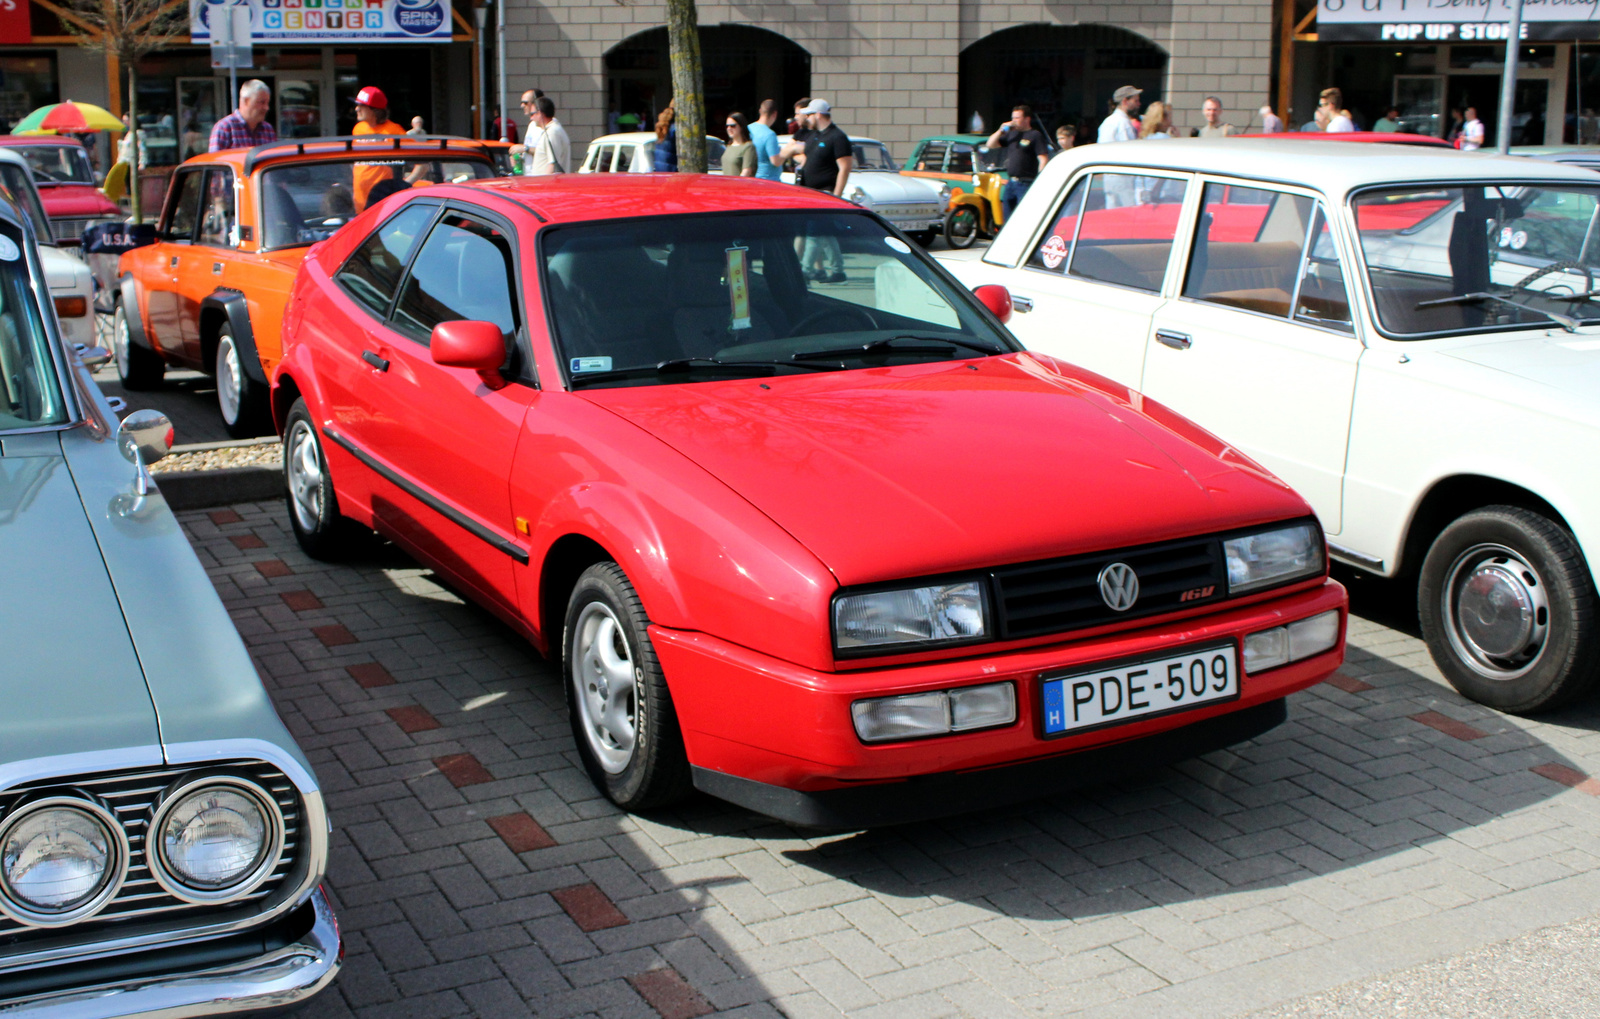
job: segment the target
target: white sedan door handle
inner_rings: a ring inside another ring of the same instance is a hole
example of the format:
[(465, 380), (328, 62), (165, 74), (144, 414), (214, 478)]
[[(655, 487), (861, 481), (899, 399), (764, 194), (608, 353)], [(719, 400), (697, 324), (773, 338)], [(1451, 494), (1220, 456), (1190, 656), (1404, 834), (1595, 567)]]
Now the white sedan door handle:
[(1012, 301), (1014, 311), (1021, 313), (1026, 313), (1031, 311), (1034, 306), (1033, 300), (1030, 298), (1013, 294)]
[(1157, 329), (1155, 333), (1156, 340), (1162, 344), (1177, 350), (1188, 349), (1192, 343), (1191, 337), (1187, 334), (1167, 329)]

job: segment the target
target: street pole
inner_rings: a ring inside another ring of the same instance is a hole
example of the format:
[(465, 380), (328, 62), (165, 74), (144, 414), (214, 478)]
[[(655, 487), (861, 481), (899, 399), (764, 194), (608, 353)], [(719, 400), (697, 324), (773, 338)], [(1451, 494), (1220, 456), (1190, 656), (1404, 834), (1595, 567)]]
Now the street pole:
[(1516, 79), (1520, 49), (1520, 38), (1524, 0), (1511, 0), (1512, 13), (1509, 25), (1498, 118), (1497, 151), (1501, 154), (1507, 154), (1510, 148)]
[(223, 5), (224, 23), (226, 25), (225, 50), (228, 56), (230, 87), (229, 97), (231, 102), (237, 102), (238, 96), (237, 71), (237, 62), (235, 57), (234, 19), (233, 2)]
[(510, 135), (509, 122), (506, 116), (507, 105), (505, 20), (504, 16), (505, 4), (503, 0), (495, 4), (496, 16), (498, 63), (498, 81), (497, 102), (501, 123), (502, 141), (515, 141)]
[(478, 119), (476, 138), (487, 138), (488, 123), (487, 116), (487, 99), (490, 83), (487, 62), (487, 51), (484, 45), (483, 38), (487, 21), (487, 10), (483, 5), (474, 9), (477, 30), (475, 39), (476, 43), (479, 69), (478, 104)]

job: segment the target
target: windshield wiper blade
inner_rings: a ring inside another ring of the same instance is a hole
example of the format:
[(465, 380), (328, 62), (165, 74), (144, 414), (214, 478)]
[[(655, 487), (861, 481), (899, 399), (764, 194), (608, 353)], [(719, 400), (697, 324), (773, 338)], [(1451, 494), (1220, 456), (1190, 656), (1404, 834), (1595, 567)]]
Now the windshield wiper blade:
[[(906, 334), (872, 341), (858, 346), (798, 352), (790, 356), (796, 361), (840, 358), (880, 352), (949, 354), (959, 347), (980, 352), (986, 355), (1004, 354), (1008, 351), (957, 337), (945, 336), (923, 336)], [(897, 341), (918, 341), (924, 346), (896, 346)]]
[(1567, 333), (1575, 332), (1582, 322), (1574, 317), (1534, 307), (1517, 302), (1501, 295), (1484, 292), (1475, 292), (1466, 294), (1420, 302), (1414, 305), (1414, 310), (1430, 307), (1491, 301), (1502, 303), (1518, 309), (1544, 315), (1561, 326)]
[(570, 377), (574, 388), (599, 382), (653, 375), (687, 374), (695, 372), (714, 372), (719, 374), (738, 375), (764, 374), (773, 375), (784, 369), (796, 369), (818, 371), (832, 370), (826, 366), (799, 364), (776, 361), (722, 361), (704, 358), (676, 358), (662, 361), (653, 365), (644, 365), (608, 371), (575, 374)]

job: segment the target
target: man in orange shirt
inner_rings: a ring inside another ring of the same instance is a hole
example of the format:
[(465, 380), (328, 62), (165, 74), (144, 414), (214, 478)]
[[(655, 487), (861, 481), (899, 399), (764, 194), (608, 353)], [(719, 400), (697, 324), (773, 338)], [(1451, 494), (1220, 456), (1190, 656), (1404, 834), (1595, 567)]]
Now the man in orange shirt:
[[(368, 86), (361, 89), (355, 97), (357, 123), (352, 131), (352, 135), (405, 135), (404, 129), (388, 118), (388, 103), (386, 95), (378, 87)], [(369, 193), (378, 183), (396, 178), (397, 162), (385, 161), (372, 165), (357, 164), (353, 168), (352, 187), (355, 209), (359, 212), (367, 207)]]

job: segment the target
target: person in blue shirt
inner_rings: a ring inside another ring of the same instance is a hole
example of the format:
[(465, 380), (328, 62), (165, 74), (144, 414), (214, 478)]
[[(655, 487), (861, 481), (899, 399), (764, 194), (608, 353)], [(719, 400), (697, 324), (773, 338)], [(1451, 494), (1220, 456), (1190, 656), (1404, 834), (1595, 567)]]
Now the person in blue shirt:
[(678, 168), (677, 126), (675, 122), (676, 111), (673, 102), (669, 101), (667, 107), (662, 110), (655, 127), (655, 132), (657, 139), (653, 152), (653, 172), (676, 172)]
[(772, 161), (780, 152), (778, 137), (773, 127), (778, 115), (778, 105), (773, 99), (766, 99), (760, 104), (758, 119), (748, 126), (750, 138), (754, 144), (756, 156), (756, 177), (769, 180), (781, 180), (781, 169)]

